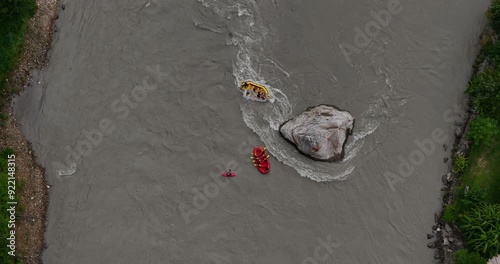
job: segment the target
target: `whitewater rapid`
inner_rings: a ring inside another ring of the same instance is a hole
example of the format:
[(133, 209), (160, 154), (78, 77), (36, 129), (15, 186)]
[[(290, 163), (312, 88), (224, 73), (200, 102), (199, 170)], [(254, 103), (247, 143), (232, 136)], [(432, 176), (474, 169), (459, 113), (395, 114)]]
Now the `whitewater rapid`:
[[(281, 124), (293, 117), (293, 111), (301, 111), (293, 108), (294, 104), (301, 98), (289, 98), (286, 94), (299, 89), (307, 89), (307, 87), (300, 87), (294, 83), (290, 74), (279, 62), (268, 56), (264, 47), (266, 42), (276, 41), (276, 34), (263, 24), (257, 3), (252, 0), (245, 0), (237, 1), (233, 5), (225, 4), (215, 0), (198, 0), (203, 6), (212, 12), (210, 20), (218, 23), (203, 22), (194, 24), (216, 33), (229, 32), (226, 44), (237, 46), (237, 52), (233, 65), (234, 87), (239, 90), (241, 82), (251, 80), (269, 87), (270, 93), (275, 100), (269, 104), (265, 104), (248, 100), (243, 101), (240, 108), (244, 122), (260, 138), (271, 154), (284, 164), (293, 168), (302, 176), (318, 182), (337, 180), (344, 180), (356, 169), (352, 162), (363, 148), (365, 139), (377, 130), (379, 123), (376, 119), (376, 115), (383, 111), (382, 97), (386, 96), (391, 88), (389, 73), (385, 72), (381, 64), (377, 70), (377, 74), (382, 75), (386, 78), (387, 86), (387, 91), (380, 91), (378, 99), (366, 106), (366, 110), (356, 117), (356, 125), (353, 133), (346, 145), (346, 155), (343, 161), (336, 164), (328, 164), (310, 160), (305, 158), (280, 136), (278, 129)], [(331, 74), (335, 79), (335, 73)]]

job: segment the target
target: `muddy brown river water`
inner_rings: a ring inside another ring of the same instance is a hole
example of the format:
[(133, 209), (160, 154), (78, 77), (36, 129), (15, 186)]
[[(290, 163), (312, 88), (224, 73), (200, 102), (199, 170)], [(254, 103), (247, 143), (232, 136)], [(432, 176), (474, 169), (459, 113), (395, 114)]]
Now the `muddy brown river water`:
[[(478, 47), (478, 37), (484, 25), (488, 1), (442, 0), (313, 1), (284, 0), (169, 0), (132, 0), (80, 1), (68, 1), (59, 18), (49, 66), (42, 72), (35, 73), (34, 86), (18, 98), (15, 106), (23, 131), (31, 142), (51, 184), (44, 263), (280, 263), (356, 263), (411, 264), (434, 263), (434, 252), (427, 248), (427, 237), (441, 204), (441, 175), (449, 168), (442, 158), (450, 156), (450, 146), (446, 152), (442, 144), (453, 144), (454, 121), (459, 121), (464, 102), (463, 94)], [(277, 133), (277, 125), (307, 108), (323, 103), (331, 104), (350, 111), (356, 119), (355, 131), (347, 143), (345, 161), (335, 164), (316, 162), (303, 157)], [(238, 83), (248, 79), (267, 84), (275, 98), (273, 103), (246, 102), (238, 88)], [(259, 174), (249, 160), (251, 148), (257, 145), (266, 145), (271, 155), (272, 172), (266, 175)], [(230, 166), (238, 175), (230, 179), (220, 177), (220, 173)]]

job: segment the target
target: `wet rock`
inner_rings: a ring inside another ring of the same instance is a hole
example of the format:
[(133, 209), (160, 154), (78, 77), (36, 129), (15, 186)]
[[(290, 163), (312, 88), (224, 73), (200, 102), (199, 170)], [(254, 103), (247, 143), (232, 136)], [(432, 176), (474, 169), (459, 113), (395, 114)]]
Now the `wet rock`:
[(296, 117), (282, 124), (279, 129), (284, 138), (296, 146), (299, 151), (310, 158), (322, 161), (340, 161), (344, 155), (344, 146), (348, 137), (352, 132), (354, 124), (354, 118), (349, 112), (341, 110), (333, 106), (322, 105), (308, 109)]
[(436, 248), (436, 243), (435, 242), (431, 242), (426, 246), (429, 248)]
[(441, 259), (441, 255), (438, 253), (437, 252), (434, 256), (434, 259)]
[(444, 151), (447, 151), (448, 147), (447, 144), (443, 144), (443, 147)]
[(458, 137), (460, 137), (462, 133), (462, 132), (461, 128), (457, 128), (455, 132), (455, 136)]
[(62, 10), (65, 10), (65, 4), (62, 4), (61, 7)]
[(444, 163), (447, 163), (449, 159), (449, 157), (448, 159), (447, 157), (443, 159)]
[(441, 178), (442, 184), (447, 185), (448, 183), (446, 175), (443, 175)]
[(434, 231), (439, 227), (436, 225), (434, 225), (432, 228), (433, 232)]
[(432, 234), (427, 234), (427, 239), (430, 239), (434, 237), (434, 235)]
[(446, 191), (447, 189), (447, 187), (443, 187), (442, 186), (441, 191)]
[(455, 124), (454, 122), (455, 126), (460, 126), (458, 127), (462, 126), (462, 122), (455, 122)]
[(450, 243), (449, 242), (447, 238), (444, 238), (443, 241), (443, 246), (449, 246)]
[(442, 199), (443, 203), (448, 203), (449, 194), (448, 190), (447, 192), (445, 192)]
[(448, 173), (446, 177), (447, 182), (450, 183), (453, 181), (453, 178), (451, 173)]

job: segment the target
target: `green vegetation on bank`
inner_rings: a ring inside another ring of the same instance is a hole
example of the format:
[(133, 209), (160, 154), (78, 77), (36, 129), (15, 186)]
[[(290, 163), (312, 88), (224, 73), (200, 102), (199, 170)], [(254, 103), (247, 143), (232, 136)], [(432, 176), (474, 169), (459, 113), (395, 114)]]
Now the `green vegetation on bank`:
[(487, 145), (491, 144), (493, 140), (494, 140), (498, 133), (498, 124), (497, 120), (487, 117), (479, 116), (472, 120), (470, 125), (470, 129), (466, 137), (473, 142), (474, 146)]
[(5, 81), (14, 68), (23, 49), (24, 43), (24, 37), (28, 28), (28, 21), (35, 13), (37, 8), (35, 0), (1, 0), (0, 3), (0, 108), (6, 103), (8, 96), (16, 89), (11, 88), (7, 89)]
[(444, 213), (445, 222), (457, 224), (464, 236), (466, 248), (455, 253), (455, 264), (486, 263), (488, 259), (500, 254), (500, 40), (496, 40), (496, 36), (500, 36), (500, 0), (493, 0), (487, 14), (489, 21), (488, 27), (492, 30), (476, 61), (476, 68), (481, 70), (472, 77), (466, 92), (470, 97), (471, 106), (479, 114), (471, 122), (467, 138), (473, 142), (468, 158), (462, 155), (454, 157), (454, 171), (460, 175), (461, 186), (456, 190), (456, 199), (454, 204), (447, 206)]
[[(8, 264), (19, 263), (16, 259), (8, 254), (9, 249), (7, 246), (9, 242), (8, 238), (10, 230), (8, 221), (10, 216), (7, 210), (9, 205), (6, 203), (11, 201), (8, 197), (8, 164), (8, 155), (14, 154), (14, 151), (10, 148), (6, 148), (0, 152), (0, 193), (1, 191), (0, 200), (0, 263), (4, 264)], [(17, 203), (18, 197), (16, 194), (15, 199)]]
[(454, 263), (457, 264), (487, 264), (487, 261), (480, 256), (477, 252), (470, 252), (466, 249), (462, 249), (457, 252), (454, 257)]
[[(25, 35), (27, 31), (29, 19), (35, 14), (37, 8), (35, 0), (0, 0), (0, 109), (8, 102), (8, 97), (17, 89), (12, 87), (6, 87), (6, 80), (14, 69), (23, 50)], [(20, 263), (20, 261), (8, 254), (9, 250), (7, 237), (10, 235), (8, 206), (7, 202), (10, 201), (8, 194), (8, 169), (7, 156), (14, 153), (12, 149), (7, 148), (0, 152), (0, 250), (0, 263), (5, 264), (9, 264)], [(0, 118), (4, 119), (5, 114), (0, 114)], [(17, 194), (14, 199), (18, 200)], [(22, 206), (18, 205), (20, 211)]]

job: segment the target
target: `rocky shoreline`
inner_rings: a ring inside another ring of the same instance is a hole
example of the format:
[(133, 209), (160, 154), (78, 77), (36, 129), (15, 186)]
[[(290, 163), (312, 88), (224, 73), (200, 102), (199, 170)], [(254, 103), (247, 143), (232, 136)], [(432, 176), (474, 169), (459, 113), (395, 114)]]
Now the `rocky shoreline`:
[[(4, 126), (0, 127), (0, 144), (2, 148), (9, 147), (14, 148), (16, 155), (16, 181), (23, 187), (18, 189), (18, 193), (22, 209), (19, 213), (16, 228), (16, 257), (25, 264), (35, 264), (42, 263), (41, 259), (45, 244), (44, 238), (46, 222), (46, 216), (48, 205), (48, 192), (49, 188), (47, 184), (44, 169), (37, 163), (36, 158), (30, 144), (22, 134), (16, 120), (12, 106), (8, 104), (2, 111), (7, 114)], [(58, 17), (58, 13), (61, 7), (59, 0), (37, 0), (37, 12), (29, 22), (29, 28), (25, 38), (24, 52), (19, 59), (17, 66), (8, 79), (6, 85), (13, 91), (19, 92), (30, 87), (30, 73), (34, 70), (40, 70), (48, 64), (48, 52), (51, 46), (53, 33), (55, 32), (54, 23)]]
[[(437, 251), (434, 258), (440, 260), (440, 263), (447, 264), (453, 264), (454, 253), (466, 246), (458, 226), (455, 224), (450, 225), (444, 221), (444, 214), (446, 206), (454, 204), (458, 188), (461, 184), (459, 175), (455, 173), (452, 161), (448, 174), (442, 176), (442, 181), (445, 186), (441, 189), (443, 192), (442, 207), (440, 213), (435, 215), (435, 224), (432, 228), (432, 233), (428, 234), (426, 238), (435, 240), (426, 245), (430, 248), (435, 248)], [(470, 122), (478, 115), (468, 106), (463, 122), (455, 122), (456, 129), (455, 132), (455, 140), (452, 152), (452, 159), (460, 155), (468, 156), (471, 148), (472, 142), (465, 137), (470, 128)], [(487, 39), (491, 38), (495, 35), (490, 29), (486, 29), (480, 37), (481, 46), (483, 46)], [(479, 72), (486, 68), (487, 62), (473, 65), (473, 71), (471, 79)], [(449, 159), (446, 157), (445, 162)]]
[[(442, 181), (445, 186), (441, 189), (443, 192), (442, 207), (440, 213), (435, 215), (436, 224), (432, 228), (432, 233), (428, 234), (426, 238), (430, 239), (434, 238), (436, 239), (428, 244), (428, 248), (436, 248), (437, 251), (434, 258), (442, 261), (439, 263), (450, 264), (454, 263), (453, 258), (455, 252), (465, 247), (460, 230), (455, 224), (449, 225), (444, 220), (444, 213), (446, 206), (454, 203), (457, 189), (460, 185), (459, 176), (454, 171), (453, 164), (452, 164), (447, 174), (442, 176)], [(463, 122), (456, 122), (455, 126), (459, 127), (455, 131), (455, 140), (452, 152), (452, 157), (453, 157), (463, 154), (468, 155), (471, 145), (471, 141), (467, 140), (466, 136), (470, 126), (470, 122), (476, 115), (469, 109)]]

